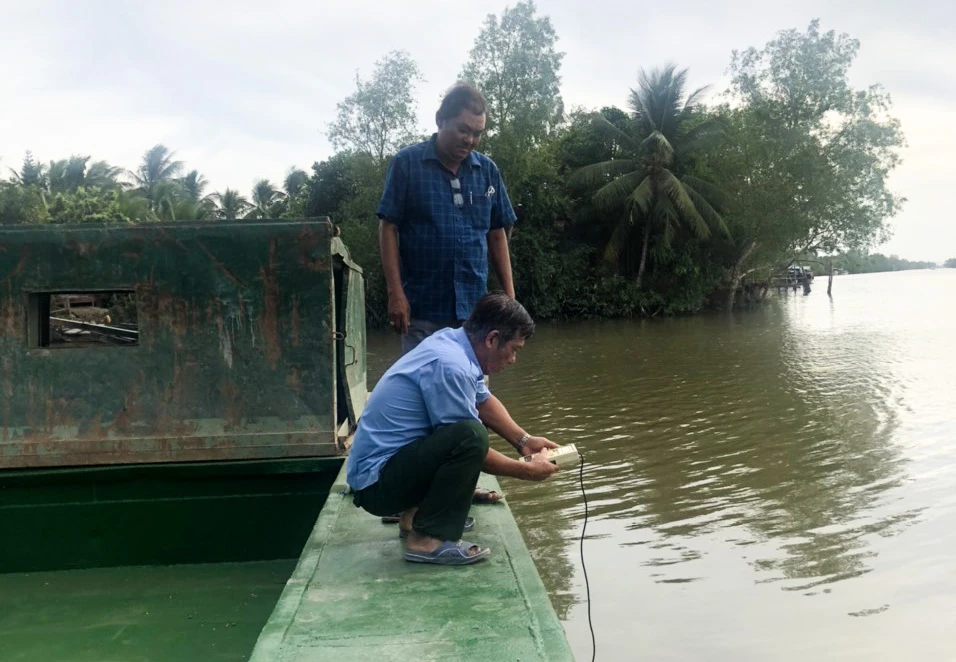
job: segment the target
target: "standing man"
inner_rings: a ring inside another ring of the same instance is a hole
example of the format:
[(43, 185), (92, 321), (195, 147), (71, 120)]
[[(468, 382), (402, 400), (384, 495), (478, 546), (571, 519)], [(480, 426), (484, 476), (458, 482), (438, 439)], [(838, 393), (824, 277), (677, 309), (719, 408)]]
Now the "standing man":
[(447, 92), (436, 114), (438, 132), (427, 141), (401, 150), (391, 162), (378, 210), (381, 258), (388, 291), (388, 315), (391, 326), (402, 335), (402, 353), (406, 353), (439, 328), (461, 326), (487, 288), (489, 257), (505, 293), (515, 298), (507, 236), (516, 217), (497, 167), (491, 159), (475, 151), (486, 125), (486, 102), (479, 91), (467, 83), (458, 83)]

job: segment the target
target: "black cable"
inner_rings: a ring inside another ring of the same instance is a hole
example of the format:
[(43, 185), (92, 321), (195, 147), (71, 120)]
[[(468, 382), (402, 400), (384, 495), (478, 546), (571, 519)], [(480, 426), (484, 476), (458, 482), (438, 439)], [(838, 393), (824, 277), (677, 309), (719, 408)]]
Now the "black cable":
[(591, 600), (589, 582), (584, 557), (584, 545), (585, 535), (588, 519), (588, 505), (586, 493), (584, 485), (584, 457), (579, 453), (580, 463), (579, 477), (582, 495), (584, 503), (584, 521), (581, 534), (580, 543), (580, 555), (582, 568), (586, 586), (587, 606), (588, 621), (592, 643), (592, 662), (596, 659), (596, 639), (592, 621), (591, 608)]

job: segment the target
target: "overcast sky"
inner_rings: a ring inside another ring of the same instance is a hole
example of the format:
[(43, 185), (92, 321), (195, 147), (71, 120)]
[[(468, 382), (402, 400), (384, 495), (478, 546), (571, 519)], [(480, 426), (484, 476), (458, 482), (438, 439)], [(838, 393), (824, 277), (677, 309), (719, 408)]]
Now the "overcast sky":
[[(428, 129), (442, 91), (456, 80), (485, 16), (515, 3), (500, 0), (472, 3), (443, 0), (372, 1), (350, 0), (168, 0), (159, 3), (128, 0), (0, 0), (0, 169), (18, 168), (27, 148), (43, 161), (81, 154), (133, 169), (144, 151), (158, 142), (169, 146), (187, 166), (204, 172), (214, 190), (231, 186), (247, 193), (258, 177), (280, 181), (291, 165), (307, 169), (333, 152), (324, 135), (338, 102), (353, 91), (356, 69), (366, 78), (377, 59), (392, 49), (405, 49), (415, 59), (427, 80), (417, 88), (423, 132)], [(821, 29), (846, 32), (862, 42), (851, 80), (858, 87), (880, 82), (891, 94), (909, 144), (890, 184), (909, 201), (893, 222), (894, 238), (879, 250), (908, 258), (940, 261), (956, 255), (956, 225), (943, 202), (956, 178), (956, 68), (956, 41), (951, 34), (956, 4), (926, 0), (853, 2), (846, 0), (775, 2), (689, 0), (679, 3), (639, 3), (622, 0), (539, 0), (538, 10), (552, 19), (564, 53), (562, 93), (567, 107), (623, 105), (639, 70), (673, 62), (689, 68), (693, 87), (724, 82), (732, 50), (764, 45), (779, 29), (805, 29), (812, 18), (821, 18)]]

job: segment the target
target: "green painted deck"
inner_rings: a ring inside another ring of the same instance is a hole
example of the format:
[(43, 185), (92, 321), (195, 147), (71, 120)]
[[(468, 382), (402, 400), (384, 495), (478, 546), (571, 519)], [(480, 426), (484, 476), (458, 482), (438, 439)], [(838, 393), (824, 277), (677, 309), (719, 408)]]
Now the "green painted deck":
[[(478, 525), (465, 538), (493, 549), (491, 559), (466, 567), (443, 567), (408, 563), (402, 559), (397, 525), (383, 525), (379, 519), (354, 506), (346, 490), (343, 467), (293, 574), (254, 649), (250, 662), (393, 661), (423, 660), (573, 661), (567, 639), (507, 504), (473, 506)], [(498, 490), (497, 480), (483, 474), (480, 485)]]

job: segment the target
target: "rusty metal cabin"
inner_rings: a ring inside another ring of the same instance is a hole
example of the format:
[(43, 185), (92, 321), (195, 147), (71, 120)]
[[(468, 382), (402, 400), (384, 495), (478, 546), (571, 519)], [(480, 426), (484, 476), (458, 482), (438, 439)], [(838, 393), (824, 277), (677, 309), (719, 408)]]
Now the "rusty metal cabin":
[[(344, 441), (354, 428), (366, 397), (364, 287), (362, 274), (327, 220), (303, 220), (96, 226), (82, 225), (5, 227), (0, 234), (0, 528), (18, 533), (17, 544), (0, 546), (0, 571), (138, 563), (181, 562), (297, 556), (344, 456)], [(278, 545), (244, 544), (238, 552), (229, 543), (237, 532), (216, 529), (230, 525), (256, 527)], [(60, 544), (57, 559), (40, 552), (42, 528), (53, 526), (75, 539), (72, 550)], [(220, 538), (212, 550), (195, 544), (203, 531)], [(131, 504), (148, 502), (152, 508), (148, 525)], [(177, 523), (172, 530), (156, 532), (163, 520)], [(222, 509), (244, 503), (232, 516)], [(134, 551), (129, 540), (142, 537)]]
[[(345, 422), (354, 423), (364, 399), (364, 305), (361, 275), (328, 222), (234, 222), (91, 227), (75, 226), (13, 228), (0, 231), (0, 426), (0, 469), (10, 468), (329, 456), (341, 451), (337, 434)], [(80, 294), (121, 301), (132, 319), (99, 324), (62, 319), (51, 302)], [(70, 338), (58, 321), (80, 332)]]

